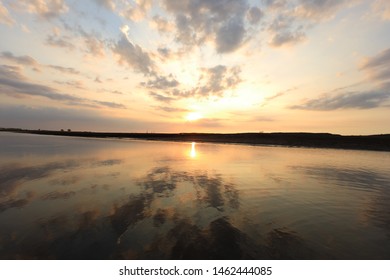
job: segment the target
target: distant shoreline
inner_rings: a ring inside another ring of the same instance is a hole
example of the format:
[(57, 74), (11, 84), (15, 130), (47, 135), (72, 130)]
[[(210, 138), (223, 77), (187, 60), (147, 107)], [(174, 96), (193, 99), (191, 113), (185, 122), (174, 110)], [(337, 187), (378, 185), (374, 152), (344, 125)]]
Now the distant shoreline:
[(245, 144), (252, 145), (271, 145), (293, 147), (326, 148), (361, 150), (384, 151), (390, 151), (390, 134), (373, 135), (363, 136), (345, 136), (327, 133), (284, 133), (280, 132), (274, 133), (233, 133), (229, 134), (209, 133), (133, 133), (101, 132), (71, 131), (33, 130), (9, 128), (0, 128), (0, 131), (46, 135), (71, 136), (91, 138), (108, 138), (137, 139), (163, 141), (198, 142), (217, 143)]

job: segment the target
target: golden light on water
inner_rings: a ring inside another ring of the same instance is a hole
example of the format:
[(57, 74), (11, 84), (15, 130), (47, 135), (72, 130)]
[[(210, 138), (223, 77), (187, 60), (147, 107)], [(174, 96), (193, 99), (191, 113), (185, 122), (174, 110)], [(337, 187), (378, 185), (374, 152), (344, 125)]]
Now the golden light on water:
[(197, 154), (196, 151), (196, 142), (192, 142), (191, 147), (190, 156), (191, 158), (195, 158)]

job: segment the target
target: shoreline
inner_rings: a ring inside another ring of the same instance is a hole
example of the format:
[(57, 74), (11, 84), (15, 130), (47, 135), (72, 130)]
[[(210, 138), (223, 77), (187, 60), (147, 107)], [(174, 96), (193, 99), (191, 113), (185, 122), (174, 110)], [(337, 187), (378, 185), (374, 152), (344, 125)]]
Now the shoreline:
[(210, 143), (232, 144), (257, 145), (294, 147), (317, 148), (326, 148), (354, 150), (390, 151), (390, 134), (359, 136), (344, 136), (336, 134), (324, 133), (285, 133), (281, 132), (267, 133), (230, 133), (226, 134), (212, 133), (133, 133), (111, 132), (64, 131), (42, 130), (35, 130), (8, 128), (1, 128), (0, 131), (8, 132), (32, 134), (47, 135), (68, 136), (90, 138), (136, 139), (144, 140), (167, 141)]

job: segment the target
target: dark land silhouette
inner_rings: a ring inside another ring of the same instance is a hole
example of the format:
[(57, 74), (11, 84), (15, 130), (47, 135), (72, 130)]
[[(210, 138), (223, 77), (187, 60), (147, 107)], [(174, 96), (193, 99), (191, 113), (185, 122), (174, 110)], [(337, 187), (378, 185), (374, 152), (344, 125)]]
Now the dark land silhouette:
[(303, 132), (291, 133), (276, 132), (272, 133), (230, 133), (226, 134), (218, 133), (133, 133), (111, 132), (97, 132), (62, 130), (57, 131), (51, 130), (33, 130), (14, 128), (0, 128), (0, 131), (46, 135), (70, 136), (79, 137), (102, 138), (139, 139), (147, 140), (166, 141), (197, 142), (222, 143), (244, 144), (255, 145), (263, 145), (297, 147), (325, 148), (364, 150), (385, 151), (390, 151), (390, 134), (371, 135), (359, 136), (355, 135), (347, 136), (337, 134), (323, 133), (307, 133)]

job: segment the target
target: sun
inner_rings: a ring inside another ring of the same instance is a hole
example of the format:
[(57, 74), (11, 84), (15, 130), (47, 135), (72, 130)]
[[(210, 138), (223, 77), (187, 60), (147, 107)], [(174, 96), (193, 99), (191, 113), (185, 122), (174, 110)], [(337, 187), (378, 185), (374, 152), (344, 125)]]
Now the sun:
[(191, 112), (187, 114), (185, 118), (186, 118), (187, 121), (196, 121), (202, 118), (203, 117), (201, 113), (197, 112)]

